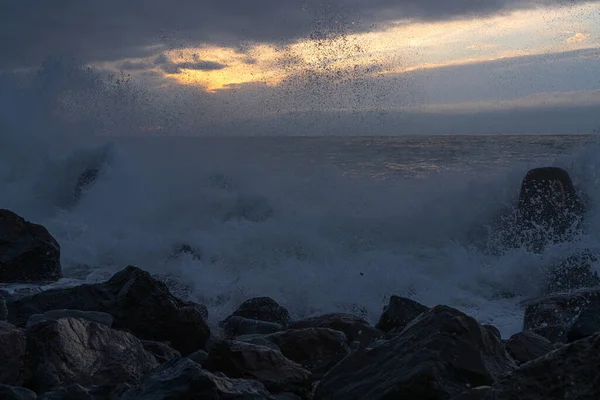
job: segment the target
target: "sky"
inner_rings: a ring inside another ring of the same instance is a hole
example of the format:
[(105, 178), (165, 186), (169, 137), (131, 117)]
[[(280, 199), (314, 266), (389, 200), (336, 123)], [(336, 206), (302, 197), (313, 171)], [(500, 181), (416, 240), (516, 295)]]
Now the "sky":
[(76, 59), (105, 74), (126, 73), (136, 87), (141, 88), (170, 121), (148, 121), (138, 128), (144, 133), (309, 135), (316, 134), (385, 134), (589, 133), (600, 129), (600, 1), (554, 0), (417, 0), (329, 1), (263, 0), (251, 2), (236, 0), (172, 1), (58, 0), (47, 2), (28, 0), (0, 0), (0, 72), (32, 71), (50, 58)]

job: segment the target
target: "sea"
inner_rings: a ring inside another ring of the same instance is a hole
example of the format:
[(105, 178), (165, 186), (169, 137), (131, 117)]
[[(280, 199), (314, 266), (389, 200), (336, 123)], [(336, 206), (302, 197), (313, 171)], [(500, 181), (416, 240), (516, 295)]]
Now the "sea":
[[(31, 221), (45, 226), (60, 244), (64, 279), (45, 285), (17, 284), (1, 286), (16, 294), (102, 281), (127, 265), (136, 265), (165, 281), (177, 296), (207, 305), (210, 324), (215, 325), (243, 301), (256, 296), (270, 296), (288, 309), (295, 319), (331, 312), (349, 312), (376, 323), (391, 295), (405, 296), (428, 306), (447, 304), (499, 329), (505, 338), (522, 329), (523, 301), (542, 294), (545, 268), (583, 249), (600, 249), (600, 167), (600, 142), (596, 135), (542, 135), (346, 137), (97, 137), (70, 145), (55, 140), (37, 141), (25, 134), (10, 136), (0, 148), (0, 208), (10, 209)], [(522, 179), (530, 168), (555, 165), (566, 169), (589, 206), (585, 230), (573, 243), (552, 245), (540, 255), (522, 248), (488, 251), (495, 234), (493, 221), (516, 204)], [(97, 178), (75, 195), (80, 175), (89, 169), (98, 169)]]

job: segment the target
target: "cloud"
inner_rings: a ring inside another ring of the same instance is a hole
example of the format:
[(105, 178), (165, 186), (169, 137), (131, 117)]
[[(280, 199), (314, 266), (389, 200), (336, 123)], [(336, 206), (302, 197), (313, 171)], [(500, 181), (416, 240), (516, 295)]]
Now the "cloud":
[(152, 68), (152, 64), (145, 62), (124, 61), (124, 62), (117, 64), (117, 68), (121, 70), (130, 71), (141, 71), (146, 70)]
[(180, 73), (182, 69), (197, 71), (215, 71), (223, 69), (227, 67), (227, 65), (212, 61), (200, 60), (197, 55), (193, 55), (194, 61), (192, 62), (187, 61), (174, 63), (164, 53), (155, 58), (154, 65), (159, 66), (166, 74), (176, 74)]
[(440, 20), (502, 13), (512, 10), (542, 6), (583, 3), (584, 0), (502, 0), (493, 1), (461, 0), (450, 1), (436, 0), (376, 0), (368, 2), (361, 0), (307, 0), (300, 2), (293, 0), (263, 0), (256, 2), (240, 0), (181, 0), (175, 3), (165, 0), (130, 0), (125, 2), (114, 0), (60, 0), (48, 1), (26, 0), (3, 0), (0, 15), (0, 68), (36, 65), (48, 56), (64, 54), (80, 58), (85, 61), (114, 61), (126, 58), (146, 57), (168, 49), (193, 46), (203, 43), (219, 44), (240, 41), (254, 41), (280, 43), (311, 35), (318, 37), (373, 29), (373, 24), (382, 24), (401, 19), (426, 20)]
[(577, 43), (585, 41), (589, 36), (590, 38), (590, 34), (578, 33), (576, 33), (576, 34), (570, 37), (566, 40), (569, 43)]

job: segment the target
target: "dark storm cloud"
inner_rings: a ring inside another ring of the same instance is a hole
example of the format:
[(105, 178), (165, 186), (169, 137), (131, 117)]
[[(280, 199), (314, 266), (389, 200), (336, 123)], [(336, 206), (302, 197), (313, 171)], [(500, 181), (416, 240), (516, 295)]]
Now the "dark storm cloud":
[[(246, 40), (258, 40), (279, 43), (309, 34), (319, 37), (329, 32), (349, 32), (349, 29), (372, 29), (371, 24), (399, 18), (413, 18), (425, 20), (435, 20), (496, 13), (519, 8), (527, 8), (537, 5), (563, 4), (570, 5), (585, 2), (581, 0), (394, 0), (332, 0), (325, 2), (314, 0), (265, 0), (253, 1), (231, 0), (181, 0), (177, 1), (155, 0), (130, 0), (126, 1), (108, 0), (58, 0), (50, 1), (28, 0), (0, 0), (0, 68), (34, 65), (49, 55), (64, 55), (75, 56), (87, 61), (106, 61), (132, 57), (150, 56), (162, 50), (206, 42), (220, 44)], [(351, 25), (357, 19), (359, 23)]]

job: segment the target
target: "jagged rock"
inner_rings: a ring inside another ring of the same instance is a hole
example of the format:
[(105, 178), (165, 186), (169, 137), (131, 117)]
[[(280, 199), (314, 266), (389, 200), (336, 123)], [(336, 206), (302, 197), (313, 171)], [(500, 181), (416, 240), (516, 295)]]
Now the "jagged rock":
[(138, 387), (130, 389), (123, 394), (120, 400), (160, 400), (169, 399), (176, 400), (181, 399), (224, 400), (273, 400), (269, 393), (261, 383), (256, 381), (243, 379), (234, 379), (218, 376), (202, 369), (200, 365), (185, 357), (167, 362), (143, 377)]
[(515, 360), (522, 364), (538, 358), (554, 350), (555, 348), (549, 340), (531, 331), (524, 331), (526, 332), (521, 332), (514, 335), (507, 341), (506, 346), (507, 351), (513, 358)]
[(0, 383), (11, 385), (19, 385), (23, 384), (27, 341), (25, 334), (22, 330), (6, 322), (0, 321)]
[(437, 306), (420, 315), (405, 327), (401, 333), (394, 336), (384, 344), (369, 350), (360, 350), (349, 355), (326, 374), (315, 391), (314, 400), (321, 400), (334, 398), (338, 400), (351, 399), (432, 399), (447, 399), (460, 394), (471, 387), (490, 385), (500, 376), (513, 370), (516, 366), (499, 340), (474, 319), (459, 311), (446, 306)]
[(482, 325), (482, 327), (486, 329), (500, 340), (502, 340), (501, 334), (498, 328), (492, 325), (486, 324)]
[(86, 320), (70, 318), (65, 318), (58, 320), (41, 322), (33, 326), (27, 333), (28, 370), (32, 374), (24, 385), (40, 393), (75, 383), (85, 386), (98, 385), (110, 385), (124, 382), (136, 384), (141, 375), (156, 367), (158, 363), (152, 354), (146, 351), (138, 339), (129, 333), (112, 329), (104, 325)]
[(282, 351), (276, 344), (271, 341), (269, 341), (265, 335), (243, 335), (234, 338), (234, 340), (249, 343), (256, 345), (268, 347), (272, 349), (278, 351)]
[(62, 277), (60, 258), (60, 247), (58, 243), (43, 226), (29, 222), (9, 210), (0, 209), (0, 282), (54, 281)]
[(492, 387), (492, 400), (551, 400), (566, 399), (591, 400), (600, 398), (600, 351), (600, 333), (563, 346), (549, 353), (542, 357), (522, 365), (515, 371), (500, 378)]
[(63, 309), (61, 310), (54, 310), (46, 312), (42, 314), (35, 314), (30, 317), (29, 318), (26, 324), (27, 329), (40, 322), (48, 320), (56, 320), (69, 317), (73, 318), (84, 319), (102, 324), (108, 327), (112, 327), (114, 319), (112, 315), (103, 312), (74, 310)]
[(452, 398), (452, 400), (491, 400), (491, 386), (479, 386), (481, 387), (474, 388), (467, 391), (456, 397)]
[(429, 308), (421, 304), (410, 299), (393, 295), (390, 299), (388, 305), (384, 307), (383, 313), (375, 327), (384, 333), (388, 333), (393, 330), (398, 333), (402, 331), (406, 325), (422, 313), (427, 312)]
[(0, 384), (0, 399), (5, 400), (35, 400), (38, 398), (35, 392), (25, 388), (21, 387), (5, 385), (6, 384)]
[(195, 352), (188, 355), (187, 357), (193, 361), (201, 365), (205, 363), (208, 358), (208, 353), (202, 350), (199, 350)]
[(265, 339), (277, 345), (277, 346), (285, 357), (299, 364), (313, 374), (313, 379), (319, 379), (338, 362), (350, 353), (347, 343), (347, 339), (343, 332), (324, 328), (305, 328), (307, 329), (289, 330), (280, 332), (266, 336)]
[(340, 313), (331, 313), (323, 315), (304, 319), (292, 323), (287, 327), (290, 329), (324, 328), (341, 331), (345, 334), (349, 342), (359, 341), (363, 348), (383, 336), (382, 332), (374, 327), (370, 326), (368, 322), (361, 318), (350, 314)]
[(52, 289), (7, 302), (10, 322), (18, 326), (24, 326), (31, 315), (38, 314), (57, 309), (74, 309), (106, 312), (114, 317), (113, 328), (129, 330), (140, 339), (171, 342), (173, 348), (185, 355), (203, 348), (210, 335), (210, 330), (205, 321), (207, 314), (206, 308), (195, 303), (183, 301), (173, 296), (164, 283), (152, 278), (149, 273), (133, 266), (129, 266), (114, 275), (106, 282), (94, 284), (88, 284), (62, 289)]
[(600, 304), (587, 308), (582, 311), (570, 328), (567, 333), (567, 338), (569, 342), (581, 339), (592, 335), (600, 331)]
[(141, 340), (144, 349), (154, 355), (155, 359), (161, 364), (176, 358), (180, 358), (181, 354), (176, 350), (164, 343), (156, 341)]
[(256, 380), (264, 384), (267, 389), (273, 392), (291, 392), (299, 394), (308, 393), (311, 387), (311, 373), (303, 368), (298, 364), (285, 357), (279, 352), (264, 346), (259, 346), (243, 342), (226, 340), (216, 343), (211, 351), (204, 366), (207, 370), (221, 372), (230, 377)]
[(242, 303), (232, 315), (247, 318), (247, 319), (263, 321), (275, 323), (286, 327), (291, 321), (288, 310), (281, 306), (274, 300), (268, 297), (256, 297), (248, 300)]
[(233, 336), (264, 334), (269, 334), (283, 330), (283, 326), (277, 323), (263, 321), (241, 317), (239, 316), (231, 315), (221, 322), (219, 325), (228, 335)]

